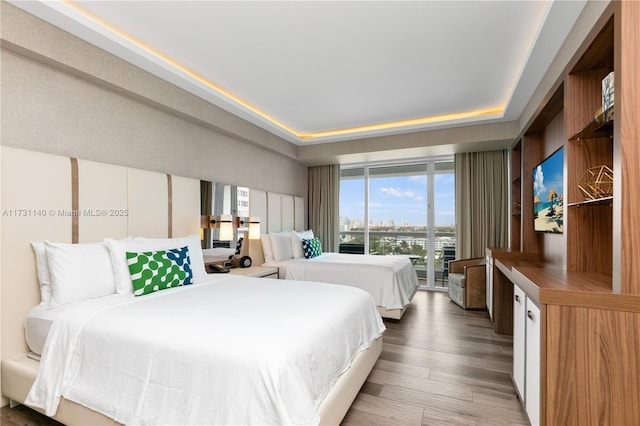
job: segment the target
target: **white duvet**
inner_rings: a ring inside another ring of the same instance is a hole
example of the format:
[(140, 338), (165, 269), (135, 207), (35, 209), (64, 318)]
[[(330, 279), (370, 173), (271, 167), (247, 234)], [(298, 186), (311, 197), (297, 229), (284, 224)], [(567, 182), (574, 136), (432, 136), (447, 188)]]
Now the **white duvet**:
[(275, 263), (284, 271), (284, 278), (292, 280), (324, 282), (352, 286), (365, 290), (372, 295), (376, 304), (388, 310), (395, 309), (401, 309), (410, 303), (418, 287), (418, 280), (417, 275), (408, 257), (402, 256), (389, 256), (367, 255), (336, 253), (324, 253), (320, 256), (310, 259), (291, 259)]
[(54, 415), (62, 396), (126, 424), (318, 424), (317, 408), (340, 374), (348, 368), (353, 358), (384, 332), (384, 326), (369, 294), (354, 288), (321, 284), (228, 276), (208, 276), (206, 282), (162, 291), (137, 298), (132, 295), (115, 295), (79, 303), (64, 312), (52, 325), (43, 353), (39, 373), (25, 403), (44, 409), (48, 415)]

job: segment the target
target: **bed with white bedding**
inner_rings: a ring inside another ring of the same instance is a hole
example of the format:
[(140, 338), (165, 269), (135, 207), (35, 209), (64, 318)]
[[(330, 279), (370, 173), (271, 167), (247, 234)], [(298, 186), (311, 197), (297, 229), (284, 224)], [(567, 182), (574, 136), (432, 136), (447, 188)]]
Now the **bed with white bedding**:
[(320, 403), (358, 354), (371, 346), (383, 333), (384, 327), (369, 295), (357, 289), (312, 283), (275, 281), (244, 277), (215, 275), (193, 285), (162, 291), (139, 298), (129, 294), (117, 294), (64, 306), (51, 325), (43, 352), (39, 373), (25, 403), (41, 408), (50, 416), (54, 415), (61, 396), (125, 424), (316, 424), (320, 421), (318, 410)]
[[(30, 401), (51, 410), (57, 404), (55, 419), (65, 424), (94, 425), (110, 424), (150, 413), (150, 405), (167, 407), (158, 413), (167, 419), (188, 418), (190, 423), (206, 423), (196, 413), (208, 402), (214, 410), (225, 405), (228, 393), (245, 386), (232, 414), (201, 414), (205, 416), (243, 416), (247, 423), (282, 423), (289, 417), (312, 423), (339, 424), (382, 351), (381, 322), (369, 295), (354, 288), (349, 296), (337, 286), (276, 281), (218, 275), (206, 276), (199, 235), (200, 180), (6, 147), (2, 147), (2, 205), (8, 209), (38, 208), (44, 211), (86, 211), (97, 206), (113, 208), (127, 214), (90, 216), (53, 214), (2, 217), (2, 293), (10, 296), (3, 299), (1, 381), (2, 403), (24, 403), (36, 380), (37, 384)], [(177, 265), (184, 285), (138, 296), (128, 252), (135, 252), (134, 264), (149, 250)], [(358, 310), (374, 312), (377, 336), (354, 333), (354, 327), (369, 331), (373, 323), (358, 318)], [(100, 371), (121, 381), (112, 395), (114, 384), (105, 378), (103, 386), (95, 387)], [(299, 387), (294, 408), (286, 397), (289, 382)], [(338, 311), (327, 311), (328, 299), (335, 300), (351, 300)], [(264, 293), (276, 286), (288, 294), (271, 299)], [(332, 349), (328, 361), (314, 355), (319, 347)], [(201, 397), (194, 394), (209, 385), (215, 388)], [(180, 370), (188, 361), (201, 370)], [(214, 364), (203, 369), (201, 364), (215, 357)], [(258, 400), (246, 414), (248, 399)], [(152, 344), (152, 336), (163, 336), (158, 345)], [(135, 386), (144, 387), (144, 393), (134, 395)], [(254, 372), (249, 386), (245, 370)], [(300, 374), (284, 373), (290, 365)], [(164, 393), (166, 399), (159, 404), (155, 398)], [(249, 368), (241, 362), (259, 361)], [(336, 340), (341, 333), (349, 333), (348, 338)], [(162, 305), (160, 317), (153, 305)], [(127, 346), (126, 360), (119, 350)], [(186, 402), (183, 396), (190, 392), (194, 395)], [(146, 423), (161, 423), (159, 416)], [(234, 384), (222, 384), (233, 376)], [(193, 285), (184, 281), (192, 274)], [(195, 295), (195, 300), (186, 299), (187, 293)], [(327, 302), (319, 307), (316, 299)], [(261, 388), (271, 392), (259, 395)], [(342, 318), (347, 325), (337, 325)], [(218, 375), (211, 380), (211, 371)]]
[[(311, 230), (304, 233), (290, 232), (286, 233), (273, 233), (263, 238), (262, 245), (265, 255), (265, 266), (274, 266), (279, 268), (280, 279), (323, 282), (356, 287), (369, 292), (372, 296), (381, 315), (386, 318), (400, 319), (414, 296), (419, 284), (416, 272), (407, 256), (388, 256), (333, 253), (324, 253), (308, 258), (303, 253), (302, 247), (298, 247), (304, 238), (305, 233), (313, 238)], [(287, 252), (287, 240), (291, 245), (291, 249)]]

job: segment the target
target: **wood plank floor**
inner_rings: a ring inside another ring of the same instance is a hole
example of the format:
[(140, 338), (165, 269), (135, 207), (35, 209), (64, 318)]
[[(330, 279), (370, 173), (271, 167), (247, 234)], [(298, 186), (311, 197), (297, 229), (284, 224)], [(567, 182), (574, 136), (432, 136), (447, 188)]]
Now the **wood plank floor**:
[[(510, 376), (512, 365), (512, 342), (510, 337), (494, 334), (486, 311), (464, 311), (450, 301), (446, 293), (419, 291), (401, 321), (385, 320), (387, 328), (383, 341), (382, 354), (343, 422), (344, 426), (365, 425), (528, 425), (524, 412), (516, 396)], [(58, 423), (21, 405), (13, 409), (1, 408), (0, 424), (4, 426), (60, 425)]]
[(512, 367), (512, 337), (494, 334), (486, 311), (466, 311), (451, 302), (446, 293), (419, 291), (401, 321), (385, 320), (387, 330), (384, 336), (382, 354), (343, 422), (343, 426), (366, 425), (528, 425), (524, 411), (515, 393), (510, 374)]

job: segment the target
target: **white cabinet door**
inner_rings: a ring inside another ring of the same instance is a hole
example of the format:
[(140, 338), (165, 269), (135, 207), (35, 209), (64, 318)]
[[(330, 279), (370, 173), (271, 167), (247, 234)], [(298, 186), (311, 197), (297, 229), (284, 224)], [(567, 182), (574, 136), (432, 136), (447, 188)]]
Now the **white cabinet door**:
[(541, 325), (540, 310), (531, 300), (527, 299), (526, 306), (527, 313), (526, 326), (526, 363), (525, 392), (525, 405), (527, 414), (532, 426), (540, 425), (540, 367), (541, 345)]
[(513, 378), (517, 392), (523, 402), (525, 399), (525, 360), (526, 354), (525, 350), (526, 338), (526, 297), (524, 292), (516, 285), (514, 285), (513, 316)]

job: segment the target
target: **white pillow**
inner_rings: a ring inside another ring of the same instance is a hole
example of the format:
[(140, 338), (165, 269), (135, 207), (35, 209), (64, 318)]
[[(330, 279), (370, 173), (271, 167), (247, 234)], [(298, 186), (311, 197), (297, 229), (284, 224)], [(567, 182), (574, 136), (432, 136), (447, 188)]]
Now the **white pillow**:
[(49, 305), (51, 301), (52, 293), (51, 281), (46, 253), (45, 244), (44, 242), (31, 242), (32, 248), (33, 248), (36, 260), (36, 267), (38, 279), (40, 286), (41, 300), (41, 304)]
[(188, 246), (189, 254), (194, 280), (204, 277), (207, 277), (207, 273), (205, 269), (202, 248), (202, 244), (199, 233), (197, 233), (181, 237), (162, 239), (164, 238), (153, 238), (137, 237), (133, 239), (136, 241), (142, 241), (161, 244), (165, 244), (168, 246), (155, 249), (157, 250), (178, 248), (181, 247)]
[(314, 235), (312, 230), (309, 230), (301, 232), (291, 231), (291, 242), (293, 258), (304, 258), (304, 252), (302, 246), (302, 239), (313, 239)]
[(291, 245), (291, 232), (281, 232), (279, 233), (272, 233), (268, 235), (270, 235), (271, 247), (273, 255), (274, 261), (278, 262), (279, 261), (293, 258), (293, 255)]
[[(187, 246), (189, 251), (189, 255), (193, 274), (195, 282), (198, 278), (206, 277), (200, 239), (198, 233), (190, 236), (170, 239), (137, 237), (133, 239), (117, 240), (105, 238), (105, 242), (109, 249), (114, 272), (117, 291), (120, 294), (133, 294), (133, 286), (129, 269), (126, 257), (126, 252), (140, 252), (172, 249)], [(194, 243), (197, 238), (197, 244)]]
[(53, 243), (45, 241), (45, 248), (51, 281), (52, 294), (51, 305), (60, 305), (115, 294), (116, 290), (115, 279), (109, 252), (105, 243), (70, 244), (66, 243)]
[(272, 250), (271, 246), (271, 242), (269, 234), (261, 234), (261, 242), (263, 253), (265, 259), (265, 263), (270, 263), (274, 262), (274, 259)]

